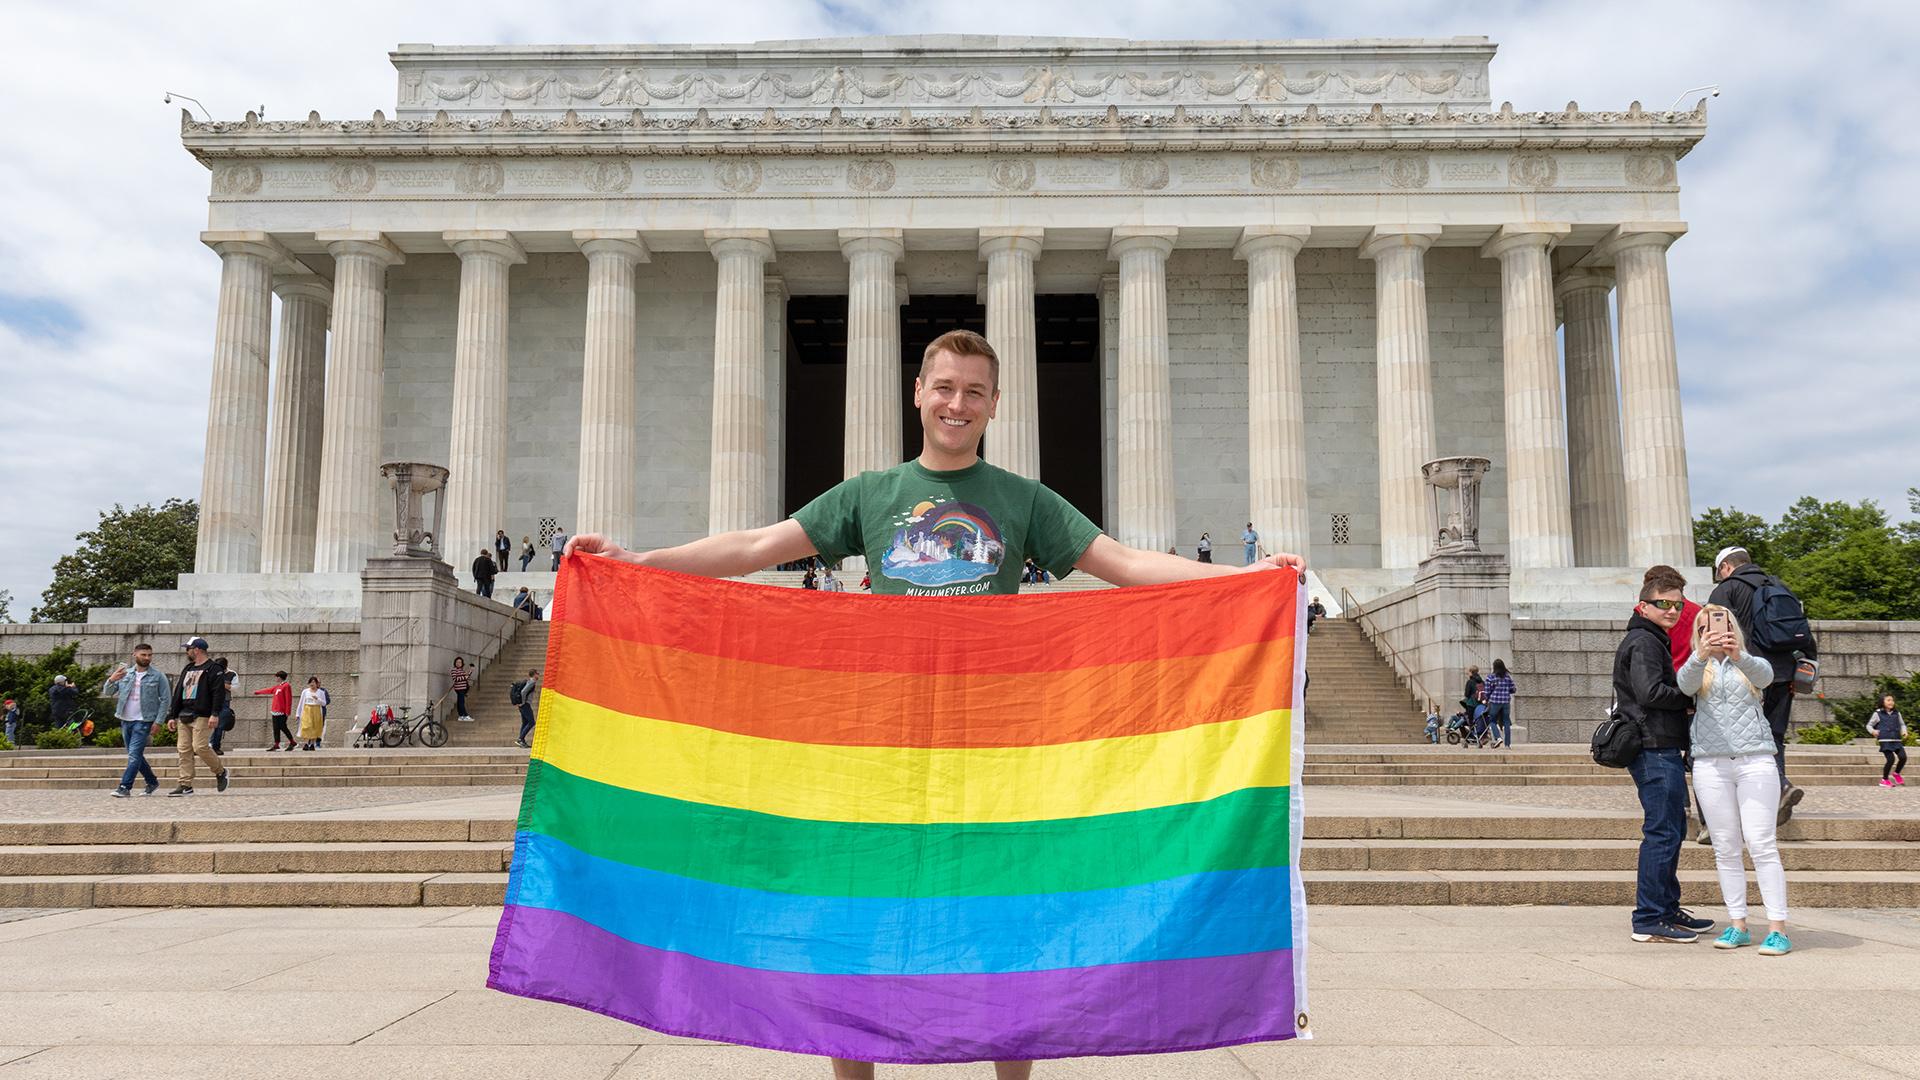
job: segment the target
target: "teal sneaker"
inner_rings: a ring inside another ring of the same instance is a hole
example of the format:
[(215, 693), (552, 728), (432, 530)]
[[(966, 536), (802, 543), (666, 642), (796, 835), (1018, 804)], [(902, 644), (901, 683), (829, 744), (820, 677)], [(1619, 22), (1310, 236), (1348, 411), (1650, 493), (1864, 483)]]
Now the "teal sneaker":
[(1751, 945), (1751, 937), (1748, 931), (1729, 925), (1714, 942), (1714, 948), (1725, 950), (1735, 949)]
[(1758, 951), (1760, 955), (1771, 956), (1784, 955), (1790, 952), (1792, 948), (1790, 940), (1783, 934), (1776, 931), (1768, 934)]

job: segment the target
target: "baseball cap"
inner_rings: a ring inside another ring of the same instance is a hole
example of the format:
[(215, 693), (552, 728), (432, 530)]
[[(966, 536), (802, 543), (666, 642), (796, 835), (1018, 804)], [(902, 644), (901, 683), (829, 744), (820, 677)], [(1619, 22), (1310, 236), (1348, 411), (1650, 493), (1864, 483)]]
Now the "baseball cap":
[(1722, 548), (1715, 557), (1713, 564), (1713, 568), (1717, 569), (1729, 556), (1736, 552), (1744, 554), (1748, 554), (1747, 549), (1741, 546), (1735, 545)]
[(182, 649), (196, 649), (207, 650), (209, 647), (207, 640), (201, 637), (195, 637), (183, 643)]

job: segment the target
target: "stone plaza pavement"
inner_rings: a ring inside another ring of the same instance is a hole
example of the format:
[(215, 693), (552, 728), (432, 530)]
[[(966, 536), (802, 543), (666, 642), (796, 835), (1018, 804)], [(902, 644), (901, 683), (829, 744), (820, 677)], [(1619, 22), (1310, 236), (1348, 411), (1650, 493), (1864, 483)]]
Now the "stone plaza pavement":
[[(1920, 1077), (1920, 1030), (1903, 1021), (1920, 1003), (1920, 910), (1818, 910), (1803, 913), (1789, 958), (1629, 942), (1624, 910), (1590, 908), (1317, 908), (1313, 910), (1311, 977), (1315, 1040), (1182, 1055), (1044, 1062), (1036, 1078), (1242, 1080), (1437, 1077), (1607, 1079), (1642, 1074), (1689, 1080)], [(0, 1078), (188, 1080), (360, 1077), (417, 1080), (778, 1080), (827, 1076), (819, 1060), (667, 1037), (571, 1008), (509, 997), (484, 988), (485, 964), (499, 909), (184, 909), (0, 910)], [(986, 1077), (991, 1070), (978, 1066), (881, 1068), (880, 1076)]]

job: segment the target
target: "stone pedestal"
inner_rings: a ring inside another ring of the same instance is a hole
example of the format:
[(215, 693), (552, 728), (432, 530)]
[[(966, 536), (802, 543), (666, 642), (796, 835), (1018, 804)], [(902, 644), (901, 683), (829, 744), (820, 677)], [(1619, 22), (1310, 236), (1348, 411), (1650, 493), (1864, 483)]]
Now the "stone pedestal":
[[(459, 588), (451, 567), (437, 559), (399, 556), (369, 558), (361, 575), (360, 674), (357, 689), (361, 712), (381, 703), (418, 710), (447, 692), (453, 657), (462, 655), (478, 674), (511, 638), (519, 623), (531, 620), (506, 605), (484, 600)], [(437, 712), (448, 725), (454, 743), (460, 743), (463, 725), (452, 722), (446, 707)], [(329, 718), (329, 738), (338, 741), (345, 730), (337, 727), (338, 713)], [(365, 715), (349, 718), (357, 726)]]

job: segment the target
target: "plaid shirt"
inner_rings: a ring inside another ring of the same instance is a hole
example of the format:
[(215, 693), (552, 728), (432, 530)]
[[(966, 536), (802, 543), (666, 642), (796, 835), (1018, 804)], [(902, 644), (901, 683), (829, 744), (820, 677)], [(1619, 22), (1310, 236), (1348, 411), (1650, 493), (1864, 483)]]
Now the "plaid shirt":
[(1483, 685), (1486, 701), (1489, 705), (1511, 704), (1515, 691), (1515, 685), (1510, 676), (1495, 674), (1488, 677)]

